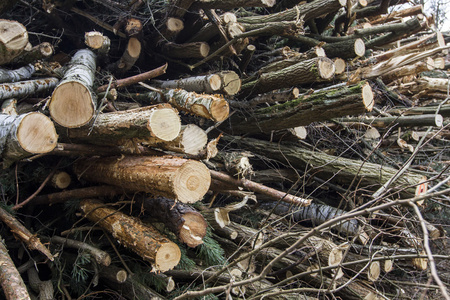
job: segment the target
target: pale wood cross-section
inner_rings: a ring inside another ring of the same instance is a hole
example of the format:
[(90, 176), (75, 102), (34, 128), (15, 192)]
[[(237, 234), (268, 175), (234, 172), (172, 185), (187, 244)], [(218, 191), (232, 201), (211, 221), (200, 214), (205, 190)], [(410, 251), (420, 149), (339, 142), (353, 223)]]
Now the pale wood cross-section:
[(0, 19), (0, 65), (8, 63), (21, 53), (24, 50), (28, 43), (28, 33), (25, 27), (20, 23), (16, 21)]

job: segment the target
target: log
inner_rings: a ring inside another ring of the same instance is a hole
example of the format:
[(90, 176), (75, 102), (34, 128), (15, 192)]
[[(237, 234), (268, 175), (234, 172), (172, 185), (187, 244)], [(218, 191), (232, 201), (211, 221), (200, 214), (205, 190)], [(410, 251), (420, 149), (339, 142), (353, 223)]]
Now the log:
[[(364, 269), (363, 273), (367, 280), (374, 282), (378, 280), (380, 276), (381, 272), (380, 261), (373, 261), (369, 263), (362, 263), (354, 264), (343, 267), (344, 271), (348, 271), (352, 275), (359, 272)], [(360, 260), (367, 259), (367, 257), (349, 252), (348, 252), (344, 258), (343, 262), (351, 262)]]
[(67, 131), (67, 137), (76, 141), (88, 142), (88, 143), (104, 145), (112, 145), (116, 144), (121, 140), (129, 140), (135, 138), (140, 138), (145, 139), (150, 143), (155, 144), (162, 141), (171, 141), (177, 138), (181, 129), (181, 122), (177, 112), (169, 104), (159, 104), (130, 110), (101, 114), (97, 117), (94, 124), (90, 127), (72, 128)]
[(0, 69), (0, 83), (10, 82), (8, 83), (10, 83), (19, 81), (27, 79), (29, 79), (35, 72), (36, 71), (34, 65), (30, 64), (29, 65), (13, 70)]
[(97, 182), (101, 182), (122, 187), (128, 190), (141, 191), (151, 193), (155, 195), (167, 197), (186, 203), (192, 203), (201, 200), (208, 190), (210, 183), (210, 176), (209, 171), (204, 164), (197, 161), (168, 156), (156, 157), (157, 156), (147, 157), (125, 156), (126, 157), (94, 158), (80, 160), (76, 163), (74, 169), (76, 174), (84, 179)]
[(116, 62), (107, 66), (107, 70), (116, 73), (123, 74), (127, 71), (131, 69), (139, 58), (141, 53), (141, 49), (142, 47), (141, 43), (138, 39), (134, 37), (130, 37), (126, 48), (121, 58)]
[(257, 80), (247, 83), (242, 86), (242, 91), (245, 93), (249, 93), (253, 94), (262, 93), (277, 89), (291, 87), (291, 86), (304, 84), (323, 81), (328, 81), (333, 77), (335, 70), (333, 62), (329, 59), (325, 57), (319, 57), (308, 60), (302, 61), (298, 63), (280, 70), (268, 73), (263, 73)]
[(205, 118), (210, 119), (216, 122), (221, 122), (228, 118), (229, 112), (229, 106), (227, 101), (220, 95), (216, 95), (198, 94), (194, 92), (190, 92), (180, 89), (170, 89), (161, 92), (163, 93), (153, 92), (137, 95), (133, 95), (133, 98), (140, 100), (160, 103), (163, 102), (168, 102), (178, 109)]
[(20, 23), (16, 21), (0, 19), (0, 65), (8, 63), (18, 56), (24, 50), (28, 43), (28, 33), (25, 27)]
[[(284, 163), (288, 162), (291, 166), (302, 170), (311, 169), (316, 171), (315, 176), (327, 180), (344, 184), (350, 184), (353, 182), (358, 182), (358, 188), (366, 188), (370, 190), (376, 189), (380, 187), (394, 176), (399, 171), (393, 168), (372, 163), (332, 156), (321, 152), (306, 150), (296, 146), (270, 143), (265, 141), (248, 138), (243, 139), (229, 138), (225, 136), (221, 138), (228, 142), (232, 141), (244, 149), (273, 159), (277, 159)], [(409, 195), (415, 195), (415, 188), (411, 188), (423, 183), (423, 176), (410, 171), (405, 173), (395, 181), (395, 187), (391, 188), (395, 191), (402, 191)]]
[(434, 70), (434, 64), (433, 59), (429, 58), (424, 62), (420, 62), (402, 67), (387, 73), (382, 76), (382, 79), (385, 84), (388, 84), (398, 79), (401, 79), (401, 77), (413, 75), (417, 75), (422, 72)]
[(439, 114), (426, 114), (424, 115), (417, 115), (403, 116), (391, 117), (369, 118), (368, 119), (364, 118), (351, 119), (345, 118), (341, 120), (344, 122), (360, 122), (365, 124), (369, 124), (374, 127), (383, 128), (387, 128), (391, 126), (409, 127), (418, 126), (428, 126), (443, 127), (443, 116)]
[(149, 225), (145, 225), (138, 219), (124, 214), (106, 206), (102, 203), (95, 200), (91, 200), (85, 199), (80, 202), (80, 208), (86, 218), (107, 230), (123, 245), (131, 249), (145, 260), (150, 261), (153, 267), (152, 271), (155, 272), (159, 271), (164, 272), (174, 268), (178, 263), (181, 256), (181, 252), (177, 245), (159, 233), (156, 229)]
[(228, 10), (236, 8), (245, 7), (273, 7), (276, 1), (277, 0), (198, 0), (193, 7), (196, 9), (200, 8), (203, 9), (217, 9)]
[(180, 79), (176, 80), (160, 81), (152, 81), (157, 87), (165, 89), (183, 89), (187, 91), (205, 93), (214, 93), (218, 91), (222, 86), (221, 77), (216, 74), (211, 74), (209, 75), (203, 75), (185, 78)]
[(374, 25), (379, 24), (385, 24), (396, 20), (400, 20), (403, 18), (417, 15), (422, 14), (424, 13), (422, 5), (416, 5), (411, 7), (404, 9), (396, 11), (392, 11), (392, 12), (386, 15), (382, 15), (374, 17), (370, 17), (369, 20), (370, 24)]
[(201, 214), (191, 207), (186, 204), (162, 197), (156, 198), (147, 198), (142, 200), (142, 206), (144, 209), (144, 215), (152, 218), (164, 223), (167, 228), (177, 235), (180, 241), (186, 244), (190, 247), (195, 247), (203, 243), (203, 239), (206, 234), (207, 223)]
[(76, 52), (72, 58), (62, 80), (54, 90), (49, 105), (49, 112), (55, 122), (64, 127), (70, 128), (74, 128), (82, 126), (88, 123), (94, 117), (96, 106), (96, 96), (92, 89), (96, 68), (95, 55), (91, 50), (83, 49)]
[(48, 78), (23, 81), (15, 83), (6, 83), (0, 84), (0, 100), (4, 100), (14, 98), (19, 98), (42, 92), (47, 91), (56, 87), (59, 81), (59, 79), (52, 77)]
[(97, 31), (91, 31), (85, 33), (85, 44), (90, 48), (95, 51), (97, 51), (100, 55), (104, 55), (108, 53), (110, 48), (110, 40), (108, 37)]
[(254, 110), (250, 117), (245, 118), (241, 115), (235, 114), (231, 117), (231, 130), (234, 134), (268, 132), (275, 130), (285, 129), (308, 125), (313, 122), (321, 121), (351, 114), (357, 114), (372, 110), (374, 103), (372, 89), (368, 83), (363, 81), (356, 85), (339, 87), (328, 89), (311, 94), (303, 95), (296, 99), (281, 104)]
[(291, 88), (291, 89), (276, 91), (277, 92), (266, 93), (259, 95), (247, 101), (241, 100), (230, 100), (229, 103), (231, 107), (238, 108), (252, 108), (264, 103), (271, 104), (275, 104), (295, 99), (299, 97), (299, 88)]
[(16, 116), (0, 115), (0, 152), (6, 166), (13, 162), (33, 155), (47, 153), (53, 150), (57, 143), (58, 137), (53, 123), (46, 115), (36, 112), (32, 112), (27, 114)]
[(199, 155), (203, 151), (207, 145), (207, 136), (206, 132), (195, 124), (189, 124), (181, 126), (181, 130), (179, 135), (173, 140), (164, 142), (158, 141), (152, 143), (148, 143), (146, 139), (140, 140), (141, 144), (160, 148), (166, 150), (190, 155), (194, 157)]
[(69, 186), (71, 182), (71, 178), (69, 174), (66, 172), (62, 171), (58, 171), (52, 176), (51, 181), (51, 185), (56, 188), (60, 189), (64, 189), (68, 187)]
[(104, 279), (113, 283), (120, 284), (125, 282), (128, 276), (128, 275), (127, 271), (121, 268), (117, 267), (113, 265), (108, 265), (110, 266), (100, 268), (99, 274), (100, 278), (104, 278)]
[(54, 48), (51, 43), (45, 42), (43, 42), (35, 46), (30, 49), (29, 50), (27, 46), (21, 53), (21, 54), (14, 58), (11, 62), (13, 64), (23, 65), (24, 64), (36, 63), (36, 61), (49, 59), (54, 53)]
[(223, 71), (219, 73), (218, 74), (221, 79), (221, 86), (220, 91), (221, 91), (227, 95), (232, 96), (236, 94), (240, 91), (241, 87), (241, 80), (239, 76), (236, 72), (232, 71)]
[(238, 22), (251, 24), (272, 22), (287, 21), (295, 21), (303, 18), (303, 21), (307, 21), (321, 16), (330, 13), (336, 12), (342, 7), (346, 5), (346, 1), (340, 0), (317, 0), (309, 3), (303, 4), (298, 5), (294, 7), (281, 12), (268, 15), (258, 16), (253, 16), (238, 18)]
[(17, 270), (15, 266), (13, 261), (8, 253), (8, 250), (5, 245), (3, 240), (0, 236), (0, 283), (2, 287), (3, 293), (7, 300), (11, 300), (22, 299), (24, 300), (31, 299), (28, 293), (27, 288), (20, 274)]
[(167, 43), (162, 46), (162, 50), (164, 54), (170, 57), (177, 58), (204, 58), (208, 56), (210, 50), (210, 46), (205, 42), (192, 42), (194, 43), (179, 44), (171, 43)]

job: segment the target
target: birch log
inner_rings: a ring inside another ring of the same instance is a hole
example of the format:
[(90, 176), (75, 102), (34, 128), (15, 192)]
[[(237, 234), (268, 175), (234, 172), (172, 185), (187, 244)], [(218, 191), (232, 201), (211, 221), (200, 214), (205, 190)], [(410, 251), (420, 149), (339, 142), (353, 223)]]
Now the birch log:
[(71, 60), (62, 80), (55, 89), (50, 100), (49, 109), (50, 114), (55, 122), (64, 127), (71, 128), (79, 127), (88, 123), (94, 115), (96, 107), (96, 96), (92, 88), (94, 81), (94, 77), (96, 69), (96, 56), (91, 50), (83, 49), (75, 53)]
[(130, 110), (101, 114), (97, 117), (95, 122), (92, 127), (73, 128), (68, 130), (68, 138), (95, 144), (116, 144), (121, 140), (128, 140), (134, 138), (141, 138), (146, 139), (148, 143), (154, 144), (163, 141), (172, 141), (180, 134), (181, 124), (177, 111), (167, 104), (158, 104)]
[(49, 78), (22, 81), (14, 83), (6, 83), (0, 84), (0, 100), (3, 100), (13, 98), (17, 98), (26, 96), (31, 95), (49, 90), (54, 88), (59, 83), (59, 79), (51, 77)]
[(58, 137), (53, 122), (46, 116), (37, 112), (32, 112), (27, 114), (16, 116), (0, 115), (0, 151), (6, 165), (23, 158), (38, 154), (47, 153), (53, 150), (56, 146)]
[(0, 19), (0, 65), (6, 64), (12, 60), (20, 54), (24, 50), (28, 43), (28, 33), (25, 27), (20, 22), (15, 21)]
[(122, 187), (129, 190), (148, 192), (158, 196), (162, 196), (177, 200), (186, 203), (192, 203), (200, 200), (207, 193), (211, 179), (208, 168), (200, 162), (171, 156), (153, 156), (145, 157), (129, 156), (126, 157), (92, 158), (77, 161), (74, 169), (76, 174), (80, 177), (87, 180), (97, 182), (101, 182)]
[(181, 252), (177, 245), (159, 233), (156, 229), (149, 225), (145, 225), (138, 219), (124, 214), (118, 211), (108, 207), (101, 203), (94, 200), (85, 199), (80, 203), (80, 207), (83, 213), (90, 221), (94, 222), (109, 231), (120, 243), (134, 251), (144, 259), (151, 262), (153, 267), (153, 271), (167, 271), (175, 267), (178, 263), (181, 256)]
[(163, 91), (162, 94), (155, 92), (151, 92), (144, 94), (136, 95), (136, 99), (141, 99), (145, 101), (158, 102), (168, 102), (178, 109), (192, 114), (218, 122), (224, 121), (229, 116), (229, 106), (227, 101), (220, 95), (216, 95), (198, 94), (194, 92), (190, 92), (180, 89), (168, 89), (170, 90)]
[(12, 70), (0, 69), (0, 83), (11, 82), (15, 82), (23, 80), (28, 79), (34, 74), (35, 70), (35, 69), (34, 65), (30, 64), (28, 65), (15, 70)]

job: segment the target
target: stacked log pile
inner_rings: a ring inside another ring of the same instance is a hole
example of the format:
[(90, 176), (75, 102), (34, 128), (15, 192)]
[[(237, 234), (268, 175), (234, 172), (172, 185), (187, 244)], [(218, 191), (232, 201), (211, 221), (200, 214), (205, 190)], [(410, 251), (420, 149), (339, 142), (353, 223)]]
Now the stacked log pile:
[(1, 208), (0, 282), (6, 299), (66, 299), (92, 297), (131, 299), (387, 299), (429, 294), (430, 299), (449, 299), (450, 276), (443, 272), (449, 267), (450, 255), (445, 247), (449, 197), (450, 69), (448, 35), (442, 34), (420, 5), (410, 5), (408, 1), (296, 0), (143, 0), (23, 1), (6, 0), (0, 6), (0, 100)]

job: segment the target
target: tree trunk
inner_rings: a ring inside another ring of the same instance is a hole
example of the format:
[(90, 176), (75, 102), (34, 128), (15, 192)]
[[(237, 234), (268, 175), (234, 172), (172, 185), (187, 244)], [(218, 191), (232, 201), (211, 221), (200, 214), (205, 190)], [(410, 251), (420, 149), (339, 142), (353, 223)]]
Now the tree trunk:
[(0, 100), (4, 100), (14, 98), (18, 98), (28, 96), (33, 94), (38, 93), (52, 89), (59, 83), (59, 79), (51, 77), (50, 78), (38, 79), (18, 82), (16, 83), (6, 83), (0, 84)]
[(250, 117), (246, 118), (240, 115), (235, 114), (231, 119), (232, 128), (231, 130), (234, 134), (268, 132), (275, 130), (285, 129), (308, 125), (313, 122), (323, 121), (329, 119), (352, 114), (359, 114), (367, 111), (371, 111), (374, 104), (372, 90), (368, 83), (362, 81), (358, 85), (339, 87), (322, 91), (308, 95), (303, 95), (296, 99), (281, 104), (259, 109), (253, 111)]
[(90, 127), (75, 128), (68, 130), (67, 134), (68, 138), (77, 141), (82, 141), (95, 144), (105, 145), (117, 145), (120, 140), (124, 141), (136, 138), (146, 139), (150, 143), (155, 144), (162, 141), (171, 141), (177, 138), (180, 132), (181, 124), (177, 111), (167, 104), (159, 104), (130, 110), (101, 114), (96, 119), (94, 124)]
[[(315, 170), (315, 176), (323, 179), (350, 185), (353, 181), (358, 183), (358, 189), (366, 188), (372, 190), (379, 188), (396, 174), (398, 170), (386, 166), (328, 155), (319, 151), (314, 152), (290, 145), (281, 145), (260, 140), (247, 138), (243, 139), (234, 139), (233, 141), (243, 148), (248, 150), (282, 162), (287, 162), (292, 166), (303, 171), (309, 168)], [(405, 192), (410, 196), (415, 194), (415, 187), (423, 182), (423, 176), (412, 172), (405, 172), (402, 176), (395, 181), (395, 186), (394, 190)], [(226, 136), (221, 138), (229, 142), (232, 140)]]
[(89, 200), (85, 199), (80, 204), (80, 208), (87, 219), (104, 228), (109, 232), (123, 245), (129, 248), (146, 260), (151, 262), (155, 272), (159, 271), (164, 272), (173, 268), (178, 264), (181, 256), (180, 250), (176, 244), (172, 242), (162, 235), (154, 228), (148, 225), (144, 225), (139, 219), (129, 216), (106, 206), (102, 203), (94, 200)]
[(124, 74), (124, 73), (132, 68), (137, 60), (138, 60), (141, 53), (141, 47), (142, 49), (141, 42), (136, 37), (129, 38), (127, 46), (121, 58), (116, 62), (112, 64), (107, 67), (108, 70), (114, 73)]
[[(16, 21), (6, 20), (0, 20), (0, 65), (8, 63), (18, 56), (24, 50), (28, 43), (28, 33), (25, 27), (20, 23)], [(2, 2), (1, 6), (5, 5)]]
[(171, 90), (162, 91), (162, 94), (155, 92), (151, 92), (133, 96), (133, 98), (140, 99), (144, 101), (159, 102), (168, 102), (178, 109), (192, 114), (218, 122), (224, 121), (229, 116), (229, 106), (227, 101), (220, 95), (216, 95), (198, 94), (194, 92), (189, 92), (179, 89), (169, 89)]
[(31, 299), (28, 293), (27, 289), (23, 280), (16, 268), (13, 262), (3, 241), (0, 236), (0, 283), (2, 287), (5, 296), (7, 300), (15, 300), (19, 299), (24, 300)]
[(53, 123), (46, 115), (36, 112), (26, 114), (17, 116), (0, 115), (0, 152), (6, 165), (8, 165), (17, 160), (37, 154), (47, 153), (53, 150), (57, 143), (58, 137)]
[(241, 90), (245, 93), (249, 93), (253, 94), (262, 93), (277, 89), (291, 87), (297, 85), (330, 80), (333, 77), (335, 70), (333, 62), (329, 59), (325, 57), (320, 57), (302, 61), (298, 63), (280, 70), (268, 73), (263, 73), (258, 79), (243, 85)]
[(126, 157), (96, 158), (80, 160), (75, 164), (75, 173), (82, 178), (87, 180), (111, 184), (122, 187), (129, 190), (142, 191), (171, 198), (186, 203), (192, 203), (201, 200), (208, 190), (210, 183), (210, 176), (208, 168), (203, 164), (197, 161), (168, 156), (156, 157), (143, 157), (130, 156)]
[(176, 234), (180, 241), (186, 244), (190, 247), (195, 247), (203, 243), (203, 239), (206, 234), (207, 223), (201, 214), (191, 207), (183, 203), (177, 202), (167, 198), (161, 197), (151, 199), (143, 199), (142, 203), (144, 210), (144, 215), (156, 219), (161, 222), (174, 233)]
[(54, 121), (63, 127), (74, 128), (82, 126), (88, 123), (94, 116), (96, 108), (96, 96), (92, 89), (96, 68), (95, 55), (91, 50), (83, 49), (74, 54), (70, 62), (70, 66), (65, 73), (63, 78), (54, 91), (49, 106), (49, 111)]

